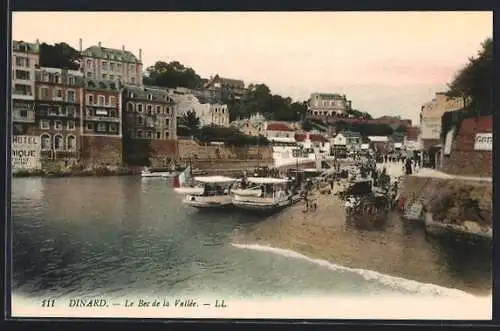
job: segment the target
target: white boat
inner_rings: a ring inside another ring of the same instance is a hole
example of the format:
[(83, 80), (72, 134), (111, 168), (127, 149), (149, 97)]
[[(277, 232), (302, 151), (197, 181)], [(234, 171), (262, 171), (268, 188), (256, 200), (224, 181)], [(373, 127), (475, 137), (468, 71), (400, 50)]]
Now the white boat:
[(152, 171), (148, 168), (145, 168), (145, 169), (141, 171), (141, 177), (158, 177), (169, 178), (173, 177), (176, 173), (173, 171)]
[(193, 191), (185, 196), (183, 203), (189, 206), (202, 209), (209, 208), (224, 208), (232, 206), (232, 200), (230, 193), (231, 185), (235, 183), (238, 179), (222, 176), (201, 176), (199, 177), (194, 177), (194, 181), (200, 185), (201, 190), (195, 192)]
[[(288, 179), (265, 177), (250, 177), (246, 179), (252, 187), (250, 189), (236, 190), (232, 190), (232, 202), (235, 207), (242, 209), (258, 211), (275, 211), (287, 207), (300, 200), (300, 195), (293, 195), (290, 186), (292, 181)], [(257, 186), (260, 194), (257, 195), (257, 190), (254, 186)]]

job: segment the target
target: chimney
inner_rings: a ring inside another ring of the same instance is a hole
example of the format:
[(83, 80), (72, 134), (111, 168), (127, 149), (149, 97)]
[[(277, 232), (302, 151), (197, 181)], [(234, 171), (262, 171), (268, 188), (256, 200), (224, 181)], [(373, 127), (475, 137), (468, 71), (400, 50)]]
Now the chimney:
[(83, 49), (82, 44), (83, 46), (83, 42), (82, 38), (79, 38), (79, 50), (81, 53)]
[(142, 61), (142, 49), (139, 49), (139, 61)]
[(98, 45), (98, 47), (102, 47), (102, 44), (99, 40)]

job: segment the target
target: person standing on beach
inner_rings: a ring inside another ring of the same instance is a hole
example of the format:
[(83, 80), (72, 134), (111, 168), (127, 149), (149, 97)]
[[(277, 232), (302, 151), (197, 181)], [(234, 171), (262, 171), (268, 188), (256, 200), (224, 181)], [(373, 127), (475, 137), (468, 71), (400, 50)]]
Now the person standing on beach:
[(407, 158), (405, 164), (405, 174), (408, 175), (412, 175), (412, 160), (409, 158)]

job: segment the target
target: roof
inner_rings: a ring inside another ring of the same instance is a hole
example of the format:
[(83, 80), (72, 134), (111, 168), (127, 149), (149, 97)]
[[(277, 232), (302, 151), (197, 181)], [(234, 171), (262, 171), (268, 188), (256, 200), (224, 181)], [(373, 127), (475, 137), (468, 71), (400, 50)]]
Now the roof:
[(251, 183), (262, 184), (280, 184), (287, 183), (290, 181), (287, 179), (278, 178), (264, 177), (249, 177), (248, 176), (247, 181)]
[(269, 137), (268, 140), (276, 142), (291, 143), (297, 142), (295, 141), (297, 140), (291, 137)]
[(313, 142), (326, 142), (329, 140), (323, 136), (319, 134), (309, 134), (309, 140)]
[(417, 140), (420, 133), (420, 128), (418, 127), (407, 127), (405, 134), (405, 137), (409, 140)]
[(341, 134), (345, 137), (348, 137), (353, 138), (353, 137), (357, 138), (361, 138), (361, 134), (359, 132), (351, 131), (342, 131), (337, 134)]
[(21, 41), (13, 41), (12, 44), (12, 48), (14, 52), (22, 52), (39, 53), (39, 45), (40, 44)]
[(212, 82), (215, 81), (219, 80), (222, 84), (223, 85), (230, 85), (234, 87), (238, 87), (243, 88), (245, 87), (244, 81), (242, 80), (221, 77), (217, 74), (212, 78)]
[(288, 125), (284, 123), (279, 123), (275, 122), (277, 123), (269, 123), (267, 126), (266, 130), (271, 131), (287, 131), (292, 132), (290, 131), (295, 131), (293, 128)]
[(386, 136), (369, 136), (368, 139), (372, 142), (388, 142), (388, 137)]
[(110, 81), (99, 80), (91, 79), (85, 79), (85, 81), (84, 85), (87, 90), (99, 90), (104, 91), (104, 90), (116, 92), (120, 91), (120, 87), (117, 83)]
[(237, 179), (229, 177), (223, 176), (197, 176), (199, 177), (194, 177), (194, 180), (198, 182), (205, 183), (229, 183), (237, 181)]
[[(163, 102), (170, 103), (174, 103), (174, 98), (169, 94), (167, 89), (162, 89), (158, 87), (150, 87), (146, 86), (142, 87), (130, 85), (124, 85), (124, 90), (125, 92), (124, 97), (127, 99), (131, 99), (138, 100)], [(148, 99), (148, 95), (151, 95), (151, 99)]]
[(83, 51), (81, 55), (90, 57), (117, 61), (122, 62), (134, 63), (143, 64), (134, 54), (129, 51), (102, 47), (98, 46), (91, 46)]

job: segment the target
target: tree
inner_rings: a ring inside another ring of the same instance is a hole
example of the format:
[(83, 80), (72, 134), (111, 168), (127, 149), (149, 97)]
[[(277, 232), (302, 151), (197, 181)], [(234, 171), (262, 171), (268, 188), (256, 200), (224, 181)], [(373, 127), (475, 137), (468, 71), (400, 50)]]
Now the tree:
[(187, 111), (180, 120), (179, 126), (184, 126), (189, 129), (189, 131), (192, 135), (200, 126), (200, 120), (196, 115), (195, 111)]
[(180, 87), (184, 87), (192, 89), (203, 87), (203, 79), (196, 73), (194, 69), (187, 67), (176, 61), (169, 62), (157, 61), (154, 65), (147, 68), (144, 78), (144, 85), (153, 85), (171, 88)]
[(492, 114), (494, 109), (493, 92), (494, 77), (493, 56), (493, 42), (491, 38), (487, 38), (481, 45), (481, 49), (476, 57), (470, 57), (467, 65), (458, 72), (454, 79), (449, 85), (448, 97), (460, 97), (464, 99), (465, 108), (475, 109), (477, 115), (487, 115)]
[(58, 43), (51, 45), (44, 43), (40, 44), (40, 58), (39, 60), (40, 66), (73, 70), (79, 70), (80, 66), (81, 54), (75, 49), (66, 43)]

